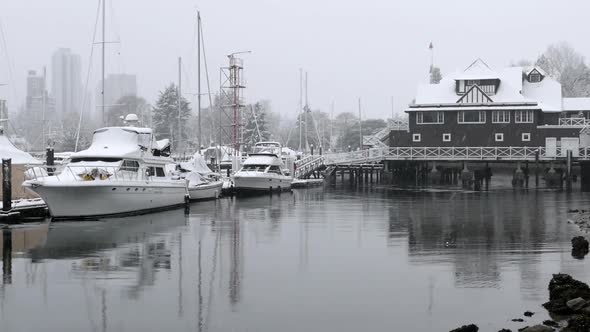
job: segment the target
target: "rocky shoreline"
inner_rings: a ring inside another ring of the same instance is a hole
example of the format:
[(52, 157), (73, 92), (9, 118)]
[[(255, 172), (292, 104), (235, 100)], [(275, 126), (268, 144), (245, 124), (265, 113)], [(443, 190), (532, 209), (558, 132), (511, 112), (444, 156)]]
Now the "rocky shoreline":
[[(532, 326), (528, 326), (518, 329), (519, 332), (550, 332), (554, 331), (569, 332), (590, 332), (590, 287), (585, 283), (575, 279), (567, 274), (558, 273), (554, 274), (548, 286), (549, 296), (549, 301), (542, 305), (548, 312), (552, 320), (546, 320), (537, 324)], [(567, 212), (573, 215), (568, 222), (577, 225), (581, 231), (586, 233), (590, 232), (590, 211), (580, 210), (571, 210)], [(590, 243), (582, 236), (576, 236), (571, 239), (572, 247), (572, 257), (579, 259), (583, 259), (589, 252)], [(450, 331), (451, 332), (476, 332), (480, 329), (474, 324), (468, 324)], [(534, 312), (526, 311), (523, 315), (526, 317), (534, 316)], [(514, 318), (512, 322), (524, 322), (523, 318)], [(502, 329), (497, 332), (517, 332), (507, 329)]]

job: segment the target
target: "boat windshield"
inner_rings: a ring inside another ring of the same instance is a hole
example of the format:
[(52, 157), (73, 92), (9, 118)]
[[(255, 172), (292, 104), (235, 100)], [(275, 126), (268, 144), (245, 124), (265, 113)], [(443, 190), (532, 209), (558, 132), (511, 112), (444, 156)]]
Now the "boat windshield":
[(117, 162), (121, 161), (121, 158), (117, 158), (99, 157), (81, 157), (79, 158), (72, 158), (70, 161), (70, 163), (91, 162)]
[(268, 166), (269, 165), (245, 165), (244, 167), (243, 165), (242, 171), (247, 171), (260, 172), (264, 172)]
[(255, 153), (271, 153), (280, 156), (281, 152), (281, 147), (280, 143), (274, 142), (258, 142), (260, 143), (256, 143), (253, 149), (254, 154)]

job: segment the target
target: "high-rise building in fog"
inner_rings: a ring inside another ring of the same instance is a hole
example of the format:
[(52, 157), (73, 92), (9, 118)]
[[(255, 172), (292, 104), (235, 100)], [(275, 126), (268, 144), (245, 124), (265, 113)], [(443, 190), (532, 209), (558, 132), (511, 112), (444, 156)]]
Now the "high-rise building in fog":
[(81, 59), (79, 55), (73, 53), (69, 48), (60, 48), (52, 55), (52, 84), (51, 89), (55, 102), (57, 115), (61, 117), (65, 114), (72, 112), (79, 112), (81, 106), (82, 96), (81, 69)]
[[(136, 75), (126, 74), (109, 74), (105, 80), (105, 113), (108, 113), (110, 108), (116, 105), (121, 98), (127, 96), (137, 97), (137, 82)], [(96, 90), (96, 99), (95, 104), (97, 105), (96, 110), (96, 119), (102, 122), (102, 85), (100, 80)], [(137, 110), (130, 110), (131, 114)]]
[(45, 115), (45, 119), (52, 119), (55, 115), (55, 99), (49, 95), (46, 89), (46, 83), (45, 76), (29, 69), (27, 79), (27, 89), (25, 109), (30, 120), (38, 122), (43, 120)]

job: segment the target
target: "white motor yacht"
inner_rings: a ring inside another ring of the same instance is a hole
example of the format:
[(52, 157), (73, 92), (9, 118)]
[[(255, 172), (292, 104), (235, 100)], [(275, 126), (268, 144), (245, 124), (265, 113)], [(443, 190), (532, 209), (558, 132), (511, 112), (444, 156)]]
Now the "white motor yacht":
[(180, 163), (180, 176), (188, 181), (188, 191), (191, 200), (198, 200), (215, 199), (219, 197), (222, 190), (223, 182), (220, 175), (212, 172), (207, 165), (203, 155), (196, 153), (189, 162), (184, 163)]
[(53, 219), (82, 219), (109, 216), (138, 214), (170, 208), (183, 205), (188, 197), (186, 180), (166, 172), (166, 166), (175, 163), (169, 156), (170, 147), (168, 140), (157, 141), (151, 129), (134, 127), (109, 127), (99, 129), (94, 132), (92, 143), (88, 149), (73, 154), (61, 166), (41, 172), (36, 168), (31, 168), (27, 174), (29, 179), (22, 183), (24, 187), (40, 195), (46, 203)]
[(256, 191), (260, 192), (269, 191), (279, 191), (290, 190), (293, 179), (289, 172), (284, 169), (284, 165), (281, 159), (281, 145), (277, 142), (260, 142), (255, 144), (253, 151), (244, 162), (242, 168), (233, 175), (234, 188), (238, 193), (248, 191)]

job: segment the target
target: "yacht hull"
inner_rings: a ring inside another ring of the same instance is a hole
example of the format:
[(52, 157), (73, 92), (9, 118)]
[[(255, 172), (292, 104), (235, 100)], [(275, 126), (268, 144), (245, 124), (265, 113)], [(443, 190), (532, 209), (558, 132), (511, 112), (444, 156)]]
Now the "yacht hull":
[(248, 174), (242, 175), (236, 174), (233, 179), (235, 189), (238, 193), (252, 191), (260, 192), (277, 191), (287, 191), (291, 189), (292, 178), (291, 177), (276, 175), (270, 175), (266, 173), (261, 173), (259, 174)]
[(183, 181), (177, 184), (165, 183), (160, 184), (140, 182), (126, 183), (105, 183), (95, 184), (91, 182), (82, 182), (75, 185), (45, 184), (26, 181), (25, 185), (27, 189), (33, 191), (43, 198), (49, 209), (51, 216), (55, 219), (83, 219), (113, 216), (133, 215), (168, 209), (184, 205), (187, 192), (186, 185)]
[(222, 191), (223, 181), (214, 181), (216, 182), (208, 183), (196, 186), (189, 186), (188, 190), (189, 194), (191, 200), (201, 200), (214, 199), (218, 198)]

